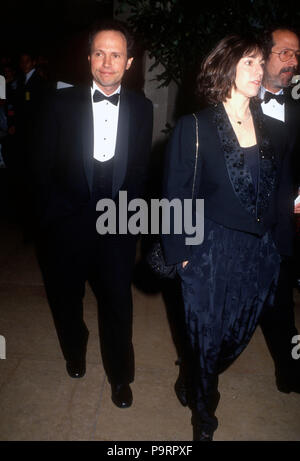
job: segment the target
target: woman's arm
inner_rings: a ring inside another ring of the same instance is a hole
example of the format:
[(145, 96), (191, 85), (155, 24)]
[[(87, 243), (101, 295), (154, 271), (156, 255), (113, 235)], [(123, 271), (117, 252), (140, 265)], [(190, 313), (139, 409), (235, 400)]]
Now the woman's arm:
[[(165, 214), (165, 219), (170, 219), (170, 234), (164, 234), (164, 229), (162, 229), (162, 241), (166, 262), (168, 264), (173, 264), (184, 261), (188, 261), (189, 257), (189, 247), (185, 242), (186, 235), (183, 220), (183, 203), (184, 199), (191, 199), (192, 195), (195, 165), (196, 131), (195, 119), (193, 115), (189, 115), (181, 118), (178, 122), (173, 132), (167, 147), (166, 153), (163, 184), (163, 198), (169, 202), (173, 201), (176, 211), (171, 206), (169, 215), (167, 208)], [(175, 228), (179, 224), (178, 219), (181, 219), (182, 232), (178, 234)], [(181, 218), (178, 217), (181, 210)], [(176, 220), (176, 212), (178, 213)]]

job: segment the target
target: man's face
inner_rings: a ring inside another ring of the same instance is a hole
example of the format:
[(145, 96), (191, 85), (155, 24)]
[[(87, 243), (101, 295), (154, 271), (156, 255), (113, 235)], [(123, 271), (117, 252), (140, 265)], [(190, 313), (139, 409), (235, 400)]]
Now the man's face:
[(3, 73), (7, 83), (9, 83), (13, 81), (15, 77), (15, 73), (14, 69), (9, 66), (6, 66), (3, 71)]
[(98, 87), (107, 95), (112, 94), (119, 86), (126, 70), (130, 68), (133, 58), (127, 58), (127, 44), (125, 36), (119, 31), (110, 30), (108, 31), (102, 31), (95, 35), (91, 48), (90, 56), (88, 57), (93, 78)]
[(277, 92), (281, 89), (289, 86), (293, 77), (297, 71), (298, 61), (296, 56), (291, 57), (288, 61), (283, 62), (281, 61), (278, 53), (285, 50), (299, 51), (299, 40), (296, 34), (287, 30), (277, 30), (273, 32), (273, 39), (274, 45), (272, 48), (271, 53), (266, 63), (264, 79), (264, 85), (269, 91)]
[(20, 68), (24, 74), (26, 74), (32, 70), (35, 66), (35, 61), (29, 55), (25, 54), (23, 54), (20, 59)]

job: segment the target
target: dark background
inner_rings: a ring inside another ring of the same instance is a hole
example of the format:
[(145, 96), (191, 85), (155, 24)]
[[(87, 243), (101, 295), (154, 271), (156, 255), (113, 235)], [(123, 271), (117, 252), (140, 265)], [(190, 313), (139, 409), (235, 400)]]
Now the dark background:
[(9, 56), (13, 57), (13, 62), (17, 64), (19, 55), (22, 51), (31, 50), (36, 54), (43, 56), (48, 59), (49, 78), (55, 80), (63, 80), (72, 83), (84, 82), (88, 77), (87, 48), (86, 47), (89, 29), (93, 23), (100, 19), (113, 17), (113, 0), (59, 0), (39, 1), (27, 0), (23, 1), (15, 0), (8, 0), (1, 3), (0, 14), (0, 56)]
[[(162, 63), (166, 69), (163, 75), (157, 77), (158, 83), (167, 84), (171, 80), (175, 80), (180, 86), (184, 85), (189, 87), (194, 76), (195, 68), (205, 55), (219, 39), (231, 32), (242, 32), (249, 28), (260, 33), (268, 26), (277, 24), (300, 27), (300, 4), (293, 0), (228, 0), (220, 2), (193, 2), (189, 0), (181, 0), (144, 2), (140, 0), (127, 0), (119, 4), (127, 3), (131, 12), (129, 21), (139, 39), (140, 47), (137, 51), (138, 59), (128, 73), (127, 79), (134, 88), (143, 85), (140, 80), (143, 48), (147, 48), (156, 61)], [(49, 78), (74, 83), (86, 82), (89, 76), (87, 58), (87, 38), (90, 27), (100, 19), (113, 17), (114, 4), (113, 0), (45, 0), (41, 1), (27, 0), (7, 0), (1, 2), (0, 13), (0, 56), (9, 55), (18, 63), (18, 55), (27, 48), (48, 59)], [(170, 10), (168, 4), (172, 5)]]
[[(173, 79), (181, 89), (177, 104), (179, 114), (193, 111), (195, 78), (200, 63), (205, 54), (214, 46), (219, 39), (232, 32), (242, 33), (249, 28), (260, 34), (269, 25), (285, 25), (300, 28), (300, 4), (293, 0), (228, 0), (220, 2), (201, 2), (195, 3), (189, 0), (181, 0), (144, 2), (140, 0), (127, 0), (119, 4), (126, 3), (131, 11), (129, 23), (135, 31), (139, 46), (136, 50), (136, 58), (130, 70), (125, 74), (124, 85), (139, 90), (143, 88), (144, 63), (142, 50), (147, 49), (155, 59), (155, 63), (162, 63), (165, 71), (156, 77), (158, 85), (167, 85)], [(0, 57), (7, 55), (13, 57), (13, 63), (17, 66), (19, 53), (28, 49), (44, 58), (49, 80), (55, 82), (59, 80), (74, 84), (88, 83), (90, 77), (87, 56), (87, 45), (88, 33), (92, 25), (101, 19), (113, 17), (114, 7), (114, 0), (48, 0), (39, 2), (35, 0), (8, 0), (0, 6)], [(169, 11), (168, 4), (173, 5)]]

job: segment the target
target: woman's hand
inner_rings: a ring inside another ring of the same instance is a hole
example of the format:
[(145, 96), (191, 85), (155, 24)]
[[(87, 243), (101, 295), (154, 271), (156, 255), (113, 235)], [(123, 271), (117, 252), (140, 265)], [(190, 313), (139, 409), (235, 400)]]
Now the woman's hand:
[[(182, 264), (182, 268), (185, 268), (189, 261), (184, 261)], [(300, 214), (300, 210), (299, 208), (299, 212)]]

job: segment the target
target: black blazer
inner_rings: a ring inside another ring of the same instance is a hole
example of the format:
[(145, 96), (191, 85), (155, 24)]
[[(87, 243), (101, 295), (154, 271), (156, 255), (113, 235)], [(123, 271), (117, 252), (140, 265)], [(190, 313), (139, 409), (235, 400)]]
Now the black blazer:
[[(32, 146), (33, 155), (32, 168), (37, 199), (36, 206), (39, 227), (45, 227), (50, 223), (60, 218), (74, 214), (91, 199), (91, 195), (93, 172), (93, 117), (90, 87), (73, 87), (61, 90), (57, 90), (45, 106), (42, 114), (36, 122)], [(153, 112), (152, 103), (143, 95), (122, 88), (121, 92), (112, 189), (112, 197), (116, 197), (120, 190), (126, 190), (128, 194), (128, 201), (141, 196), (144, 190), (151, 147), (152, 135)]]
[[(290, 173), (290, 156), (291, 148), (284, 124), (268, 117), (264, 117), (259, 104), (251, 103), (250, 107), (253, 117), (259, 151), (259, 180), (257, 201), (250, 172), (244, 161), (242, 151), (224, 108), (222, 104), (207, 108), (197, 113), (199, 128), (199, 155), (195, 186), (195, 198), (204, 198), (204, 216), (229, 228), (251, 233), (261, 236), (268, 230), (272, 230), (274, 234), (283, 236), (284, 231), (278, 230), (281, 227), (291, 232), (292, 220), (292, 205)], [(176, 197), (180, 199), (191, 198), (195, 159), (195, 120), (192, 114), (181, 118), (176, 126), (167, 149), (163, 190), (163, 196), (170, 200)], [(161, 235), (167, 264), (172, 264), (189, 259), (191, 247), (185, 245), (186, 234), (174, 235), (171, 224), (171, 235)], [(280, 252), (290, 254), (292, 250), (292, 242), (285, 243), (285, 238), (277, 242)]]

